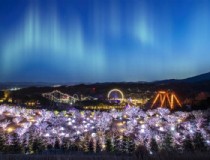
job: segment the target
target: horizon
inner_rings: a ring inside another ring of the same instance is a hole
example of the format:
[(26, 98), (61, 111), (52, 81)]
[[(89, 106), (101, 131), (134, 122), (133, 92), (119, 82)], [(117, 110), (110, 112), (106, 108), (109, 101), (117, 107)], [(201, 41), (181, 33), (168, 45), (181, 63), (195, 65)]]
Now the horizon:
[(210, 39), (210, 21), (210, 2), (203, 0), (198, 1), (196, 0), (162, 0), (158, 1), (154, 0), (115, 0), (117, 1), (105, 0), (100, 1), (94, 0), (53, 0), (55, 1), (45, 0), (30, 1), (18, 0), (14, 2), (11, 0), (2, 0), (0, 3), (0, 19), (1, 23), (0, 32), (0, 82), (11, 83), (100, 83), (123, 82), (150, 82), (174, 79), (183, 79), (210, 72), (210, 65), (208, 60), (210, 57), (208, 50), (210, 49), (208, 43)]
[(16, 81), (11, 82), (13, 81), (4, 82), (0, 82), (0, 84), (11, 83), (36, 83), (34, 84), (39, 83), (43, 83), (48, 84), (46, 83), (53, 85), (78, 85), (82, 84), (89, 85), (96, 84), (111, 83), (152, 83), (171, 80), (178, 81), (186, 80), (187, 79), (194, 78), (200, 76), (207, 75), (205, 74), (210, 74), (210, 72), (206, 72), (208, 73), (203, 73), (201, 74), (188, 77), (186, 77), (182, 79), (163, 79), (151, 81), (140, 81), (142, 80), (136, 81), (114, 81), (110, 82), (112, 81), (96, 82), (49, 82), (51, 81), (47, 82), (48, 81), (44, 82), (34, 81), (35, 82), (31, 81), (32, 82), (28, 81), (23, 82), (25, 81), (20, 82), (22, 81), (17, 82), (19, 81), (14, 82)]

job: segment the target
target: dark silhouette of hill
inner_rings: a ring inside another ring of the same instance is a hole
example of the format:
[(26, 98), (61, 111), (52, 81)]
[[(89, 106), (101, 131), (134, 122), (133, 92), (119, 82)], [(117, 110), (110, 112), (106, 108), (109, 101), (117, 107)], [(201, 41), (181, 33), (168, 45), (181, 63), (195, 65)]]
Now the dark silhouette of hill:
[(183, 81), (188, 82), (194, 83), (197, 82), (206, 81), (210, 81), (210, 72), (196, 76), (184, 79), (183, 80)]
[[(157, 84), (161, 85), (162, 84), (179, 83), (190, 83), (203, 82), (210, 81), (210, 72), (184, 79), (170, 79), (160, 80), (152, 82), (140, 82), (142, 81), (136, 82), (113, 82), (95, 83), (59, 83), (61, 84), (57, 86), (82, 86), (82, 84), (84, 88), (84, 86), (93, 85), (107, 85), (107, 86), (119, 84), (122, 85), (127, 85), (144, 84)], [(51, 87), (55, 85), (55, 83), (41, 82), (0, 82), (0, 90), (3, 89), (7, 89), (13, 87), (27, 88), (30, 87), (34, 86), (35, 87)], [(57, 84), (59, 84), (58, 82)]]
[(155, 81), (151, 83), (161, 84), (176, 83), (183, 83), (181, 82), (188, 83), (194, 83), (201, 82), (210, 81), (210, 72), (206, 73), (195, 76), (184, 79), (170, 79)]

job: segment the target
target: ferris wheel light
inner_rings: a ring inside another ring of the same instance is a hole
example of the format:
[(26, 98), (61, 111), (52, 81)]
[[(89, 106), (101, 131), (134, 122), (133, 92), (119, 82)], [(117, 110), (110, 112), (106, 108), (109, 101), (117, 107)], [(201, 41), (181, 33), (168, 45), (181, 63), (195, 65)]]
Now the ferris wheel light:
[(107, 97), (109, 100), (110, 98), (110, 97), (113, 92), (117, 92), (120, 93), (121, 97), (122, 98), (118, 98), (118, 100), (124, 100), (124, 95), (122, 91), (118, 89), (113, 89), (109, 91)]

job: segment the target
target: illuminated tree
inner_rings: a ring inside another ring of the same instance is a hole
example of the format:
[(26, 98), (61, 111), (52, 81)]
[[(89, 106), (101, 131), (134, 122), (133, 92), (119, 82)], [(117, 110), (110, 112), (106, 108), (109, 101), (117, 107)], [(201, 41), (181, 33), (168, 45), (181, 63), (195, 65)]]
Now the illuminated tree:
[(24, 134), (22, 137), (23, 140), (22, 141), (23, 153), (29, 153), (29, 135), (28, 134)]
[(116, 138), (114, 142), (115, 142), (115, 151), (117, 151), (119, 153), (123, 153), (123, 149), (125, 149), (123, 145), (127, 143), (125, 143), (126, 139), (125, 138), (123, 143), (123, 136), (119, 136), (121, 137)]
[(128, 148), (126, 147), (128, 147), (127, 143), (128, 145), (128, 137), (127, 137), (123, 135), (121, 143), (121, 152), (124, 153), (128, 153)]
[(29, 132), (29, 136), (27, 148), (28, 148), (29, 153), (34, 153), (33, 148), (34, 139), (32, 135), (33, 134)]
[[(10, 129), (11, 120), (6, 119), (0, 123), (0, 127), (5, 129), (3, 130), (9, 133), (0, 135), (0, 143), (1, 145), (5, 141), (4, 146), (0, 145), (0, 150), (5, 150), (6, 153), (10, 153), (13, 150), (14, 138), (12, 133), (18, 133), (18, 141), (16, 141), (24, 147), (26, 153), (39, 153), (40, 151), (45, 149), (45, 145), (50, 149), (52, 149), (54, 145), (56, 149), (69, 150), (76, 151), (78, 150), (88, 152), (90, 147), (91, 152), (100, 152), (102, 149), (108, 152), (128, 153), (132, 153), (135, 147), (140, 144), (144, 145), (146, 149), (155, 152), (158, 148), (169, 152), (177, 150), (180, 148), (186, 150), (195, 146), (196, 150), (206, 150), (206, 147), (210, 147), (209, 136), (210, 136), (209, 131), (210, 127), (208, 118), (210, 113), (205, 111), (181, 112), (183, 111), (170, 112), (170, 110), (165, 108), (151, 109), (145, 111), (136, 107), (131, 107), (121, 111), (113, 110), (109, 112), (96, 112), (90, 115), (90, 111), (85, 111), (81, 112), (75, 109), (72, 109), (67, 112), (59, 112), (56, 114), (50, 111), (44, 110), (34, 110), (17, 107), (7, 106), (0, 106), (0, 113), (5, 114), (27, 120), (23, 122), (18, 119), (14, 119), (13, 121), (21, 123), (18, 128), (13, 131)], [(187, 138), (183, 141), (187, 134), (194, 139), (191, 145), (187, 140)], [(115, 120), (119, 121), (123, 126), (123, 134), (121, 131)], [(154, 137), (159, 146), (157, 147), (155, 143), (152, 139)], [(196, 131), (200, 131), (202, 133), (195, 135)], [(94, 142), (89, 142), (91, 137)], [(142, 145), (139, 150), (143, 150)]]
[(82, 143), (82, 149), (85, 153), (89, 152), (89, 139), (87, 135), (86, 135)]

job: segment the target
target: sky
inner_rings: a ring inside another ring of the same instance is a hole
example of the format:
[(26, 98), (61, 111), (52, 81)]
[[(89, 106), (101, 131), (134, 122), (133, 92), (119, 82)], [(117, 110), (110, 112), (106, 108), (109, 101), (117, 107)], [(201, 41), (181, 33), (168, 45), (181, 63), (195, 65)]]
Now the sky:
[(0, 82), (95, 82), (150, 81), (166, 79), (178, 79), (185, 78), (210, 71), (210, 1), (206, 0), (0, 0)]

